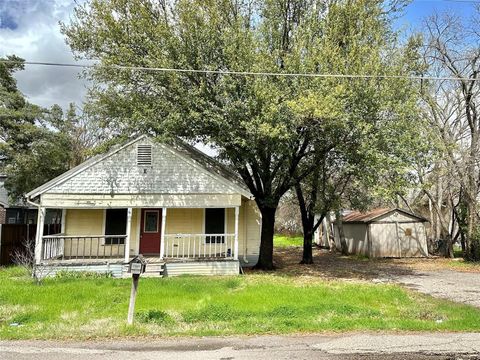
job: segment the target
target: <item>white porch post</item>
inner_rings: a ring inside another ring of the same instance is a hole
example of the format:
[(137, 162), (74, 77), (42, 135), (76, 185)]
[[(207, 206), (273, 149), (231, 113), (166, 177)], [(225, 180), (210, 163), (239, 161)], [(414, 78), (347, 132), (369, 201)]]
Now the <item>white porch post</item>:
[(238, 260), (238, 252), (239, 246), (238, 241), (239, 223), (239, 206), (235, 207), (235, 224), (234, 251), (234, 259), (237, 260)]
[(163, 259), (165, 251), (165, 239), (164, 237), (165, 233), (166, 219), (167, 213), (167, 209), (168, 208), (164, 207), (162, 209), (162, 213), (161, 232), (161, 236), (160, 243), (161, 241), (160, 248), (160, 259)]
[(164, 255), (165, 255), (165, 225), (167, 222), (167, 208), (163, 207), (165, 208), (162, 208), (162, 227), (160, 230), (160, 260), (162, 260)]
[(130, 250), (131, 230), (132, 210), (132, 208), (128, 208), (127, 211), (127, 218), (126, 231), (125, 248), (125, 252), (124, 256), (125, 262), (126, 264), (129, 260), (130, 254)]
[(43, 207), (38, 207), (37, 227), (35, 245), (35, 263), (40, 265), (42, 256), (43, 236), (44, 225), (46, 209)]
[(61, 222), (61, 233), (64, 234), (65, 234), (66, 224), (66, 211), (68, 211), (64, 208), (62, 209)]

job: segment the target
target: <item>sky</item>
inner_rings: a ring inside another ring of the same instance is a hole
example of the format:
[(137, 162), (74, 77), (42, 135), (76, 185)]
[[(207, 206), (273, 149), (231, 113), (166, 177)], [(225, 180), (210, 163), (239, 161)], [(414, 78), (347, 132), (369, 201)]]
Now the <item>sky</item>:
[[(75, 0), (4, 0), (0, 0), (0, 57), (12, 54), (18, 55), (28, 61), (73, 63), (75, 61), (59, 29), (59, 21), (68, 22), (75, 5)], [(78, 76), (79, 68), (62, 68), (31, 65), (24, 70), (16, 74), (19, 88), (27, 97), (29, 101), (40, 106), (49, 107), (56, 103), (66, 108), (71, 101), (81, 105), (84, 100), (88, 84)], [(468, 16), (477, 0), (415, 0), (406, 8), (403, 16), (396, 20), (395, 27), (407, 30), (415, 29), (420, 27), (424, 18), (435, 11), (454, 11), (464, 16)], [(76, 0), (81, 3), (85, 0)]]

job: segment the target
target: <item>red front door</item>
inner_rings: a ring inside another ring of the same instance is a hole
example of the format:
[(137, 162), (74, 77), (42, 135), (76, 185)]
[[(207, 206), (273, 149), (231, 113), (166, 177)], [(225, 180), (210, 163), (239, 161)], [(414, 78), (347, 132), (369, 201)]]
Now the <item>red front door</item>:
[(146, 254), (160, 254), (161, 228), (161, 209), (141, 209), (140, 240), (140, 253), (145, 255)]

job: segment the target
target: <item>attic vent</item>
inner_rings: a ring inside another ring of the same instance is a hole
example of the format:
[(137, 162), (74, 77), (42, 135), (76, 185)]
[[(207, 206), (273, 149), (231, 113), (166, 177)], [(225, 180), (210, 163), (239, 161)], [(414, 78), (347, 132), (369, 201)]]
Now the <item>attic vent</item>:
[(138, 145), (137, 148), (137, 165), (142, 166), (151, 166), (152, 164), (152, 146), (150, 145)]

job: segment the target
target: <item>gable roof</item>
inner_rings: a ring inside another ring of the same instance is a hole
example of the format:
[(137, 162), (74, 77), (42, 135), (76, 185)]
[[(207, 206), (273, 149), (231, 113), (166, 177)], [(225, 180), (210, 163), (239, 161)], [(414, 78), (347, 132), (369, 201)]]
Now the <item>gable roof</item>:
[(395, 212), (400, 212), (412, 217), (416, 218), (422, 222), (427, 222), (428, 220), (422, 217), (405, 210), (397, 208), (377, 208), (367, 212), (353, 211), (344, 216), (343, 223), (368, 223), (372, 222), (381, 217), (389, 214)]
[[(235, 173), (219, 162), (184, 142), (178, 139), (170, 143), (155, 143), (180, 157), (192, 166), (198, 169), (219, 181), (233, 190), (246, 197), (252, 198), (252, 195), (245, 186), (242, 181)], [(33, 190), (26, 195), (28, 198), (32, 199), (58, 186), (107, 159), (133, 144), (142, 140), (146, 140), (153, 142), (147, 135), (143, 135), (120, 146), (115, 146), (105, 153), (94, 156), (77, 166)]]
[(215, 173), (220, 176), (240, 187), (245, 191), (246, 191), (252, 196), (241, 178), (232, 170), (225, 165), (221, 163), (213, 158), (207, 155), (193, 146), (177, 138), (173, 143), (174, 149), (197, 162), (208, 171)]

